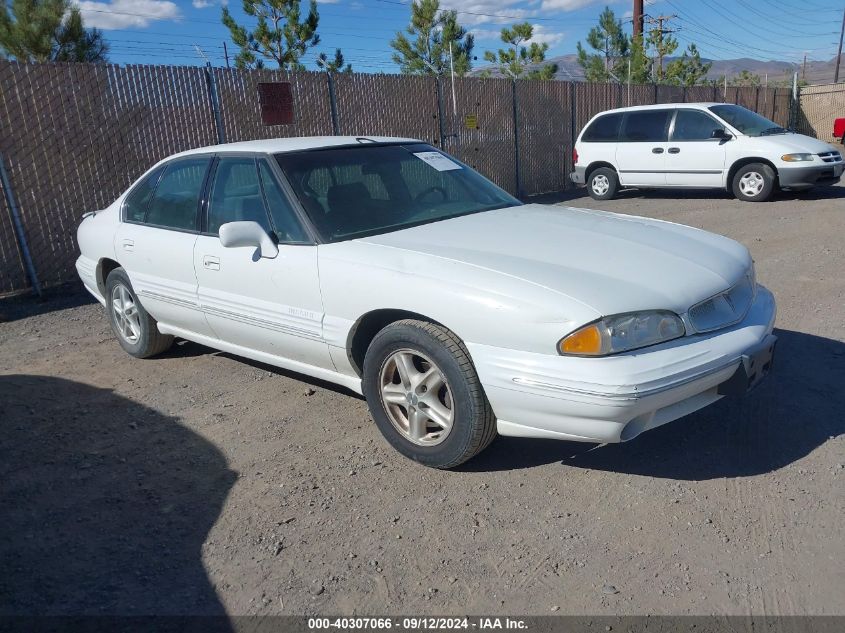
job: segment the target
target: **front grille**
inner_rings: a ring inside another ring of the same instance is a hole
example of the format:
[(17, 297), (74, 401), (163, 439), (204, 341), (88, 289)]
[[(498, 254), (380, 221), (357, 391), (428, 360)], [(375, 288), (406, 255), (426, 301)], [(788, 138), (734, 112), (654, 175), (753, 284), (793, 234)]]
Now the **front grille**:
[(827, 152), (819, 153), (818, 155), (822, 160), (823, 162), (830, 163), (835, 163), (842, 162), (842, 157), (839, 151), (831, 151)]
[(745, 275), (742, 280), (729, 289), (694, 306), (688, 312), (690, 323), (697, 332), (705, 332), (723, 328), (738, 322), (745, 316), (753, 301), (755, 283), (751, 275)]

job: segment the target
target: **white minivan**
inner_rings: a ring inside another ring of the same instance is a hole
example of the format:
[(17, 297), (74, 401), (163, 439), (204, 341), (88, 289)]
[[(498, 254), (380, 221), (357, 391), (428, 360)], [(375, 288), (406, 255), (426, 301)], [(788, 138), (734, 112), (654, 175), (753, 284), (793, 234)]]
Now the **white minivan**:
[(586, 184), (591, 197), (601, 200), (611, 199), (622, 187), (651, 188), (718, 188), (733, 192), (738, 199), (749, 201), (766, 201), (776, 189), (805, 190), (819, 184), (833, 184), (841, 178), (843, 161), (839, 150), (824, 142), (786, 129), (760, 115), (738, 105), (719, 103), (686, 103), (641, 106), (605, 111), (592, 118), (579, 135), (573, 153), (574, 170), (569, 177), (577, 184)]

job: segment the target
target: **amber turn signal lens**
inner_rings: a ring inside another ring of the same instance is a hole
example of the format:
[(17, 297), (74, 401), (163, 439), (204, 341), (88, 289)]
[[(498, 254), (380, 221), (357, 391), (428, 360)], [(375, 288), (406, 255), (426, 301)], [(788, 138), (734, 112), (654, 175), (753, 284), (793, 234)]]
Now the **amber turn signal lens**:
[(586, 355), (596, 355), (601, 353), (602, 343), (602, 337), (598, 325), (594, 324), (581, 329), (564, 338), (560, 343), (560, 351), (565, 354)]

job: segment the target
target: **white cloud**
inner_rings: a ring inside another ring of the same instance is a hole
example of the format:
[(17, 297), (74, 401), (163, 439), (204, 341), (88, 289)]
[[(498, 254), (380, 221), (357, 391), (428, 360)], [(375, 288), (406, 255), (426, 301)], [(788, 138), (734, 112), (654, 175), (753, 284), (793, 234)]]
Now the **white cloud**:
[(528, 42), (547, 43), (551, 48), (563, 40), (566, 33), (550, 31), (543, 25), (534, 24), (533, 27), (533, 34), (531, 40)]
[(608, 4), (608, 0), (543, 0), (541, 7), (544, 10), (555, 10), (568, 12), (577, 10), (588, 6), (592, 4)]
[(182, 16), (181, 10), (175, 3), (168, 0), (111, 0), (111, 2), (100, 2), (84, 0), (76, 3), (80, 9), (86, 26), (99, 28), (105, 30), (132, 27), (145, 27), (154, 21), (171, 20), (179, 20)]
[(458, 0), (445, 0), (441, 2), (442, 9), (455, 9), (461, 11), (459, 15), (459, 23), (465, 26), (470, 26), (487, 23), (498, 24), (509, 24), (536, 14), (536, 10), (527, 10), (517, 6), (524, 6), (524, 2), (517, 0), (469, 0), (465, 2)]
[[(544, 25), (533, 24), (533, 32), (532, 39), (526, 43), (548, 43), (550, 47), (559, 43), (565, 37), (565, 33), (549, 31)], [(474, 29), (471, 31), (477, 41), (500, 41), (500, 37), (501, 29)]]

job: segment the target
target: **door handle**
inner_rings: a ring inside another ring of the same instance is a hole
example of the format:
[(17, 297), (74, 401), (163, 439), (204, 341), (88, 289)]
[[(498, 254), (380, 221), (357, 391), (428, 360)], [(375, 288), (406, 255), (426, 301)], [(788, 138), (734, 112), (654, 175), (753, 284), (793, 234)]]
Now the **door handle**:
[(127, 251), (134, 251), (134, 240), (128, 239), (123, 239), (122, 242), (123, 249)]
[(680, 148), (676, 147), (671, 147), (668, 149), (668, 153), (672, 154), (676, 154), (680, 153)]
[(220, 269), (220, 258), (213, 256), (205, 255), (203, 258), (203, 266), (205, 269), (219, 271)]
[(652, 149), (652, 153), (656, 154), (660, 154), (664, 152), (664, 149), (660, 147), (656, 147)]

